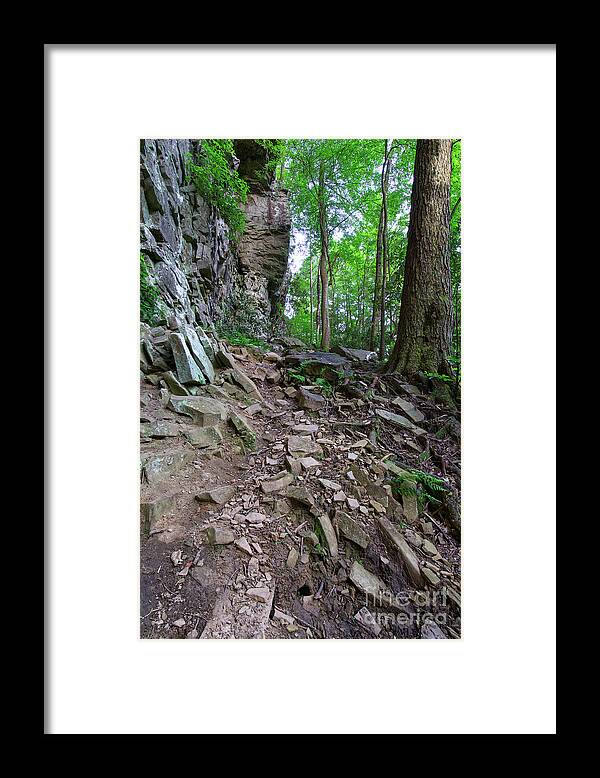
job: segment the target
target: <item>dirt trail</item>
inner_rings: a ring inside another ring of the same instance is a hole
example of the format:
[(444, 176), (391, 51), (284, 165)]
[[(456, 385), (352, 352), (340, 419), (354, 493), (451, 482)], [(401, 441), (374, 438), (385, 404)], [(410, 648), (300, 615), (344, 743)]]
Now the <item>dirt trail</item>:
[[(456, 435), (457, 419), (415, 387), (401, 387), (396, 379), (379, 378), (372, 365), (356, 363), (352, 380), (324, 402), (316, 386), (306, 395), (281, 380), (283, 373), (270, 356), (266, 360), (258, 351), (232, 348), (236, 363), (257, 387), (235, 388), (226, 370), (217, 375), (215, 388), (203, 388), (201, 396), (216, 395), (228, 409), (229, 421), (217, 423), (216, 448), (196, 448), (189, 442), (199, 429), (190, 417), (165, 406), (167, 392), (145, 379), (141, 384), (142, 458), (144, 466), (141, 490), (141, 636), (145, 638), (456, 638), (460, 636), (460, 549), (458, 535), (437, 503), (418, 503), (414, 493), (392, 496), (391, 479), (406, 471), (417, 470), (439, 476), (457, 495), (460, 488), (459, 445)], [(312, 395), (316, 410), (299, 407), (299, 402), (310, 405)]]

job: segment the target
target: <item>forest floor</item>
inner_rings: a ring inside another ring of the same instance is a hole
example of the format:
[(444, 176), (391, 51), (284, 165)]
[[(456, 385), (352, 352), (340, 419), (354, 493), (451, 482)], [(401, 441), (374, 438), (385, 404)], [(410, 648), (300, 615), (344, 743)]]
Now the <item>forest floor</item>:
[[(353, 382), (325, 398), (315, 384), (301, 388), (288, 384), (274, 354), (263, 355), (257, 349), (231, 348), (236, 362), (258, 391), (232, 392), (224, 403), (237, 416), (240, 435), (225, 431), (211, 448), (195, 448), (185, 436), (194, 425), (188, 417), (165, 406), (165, 390), (144, 380), (141, 385), (142, 461), (155, 477), (141, 479), (141, 636), (145, 638), (460, 638), (460, 531), (456, 510), (446, 510), (446, 495), (457, 502), (460, 491), (460, 412), (448, 410), (423, 389), (380, 374), (374, 363), (353, 364)], [(416, 471), (438, 477), (449, 491), (429, 492), (398, 494), (393, 479), (410, 478)]]

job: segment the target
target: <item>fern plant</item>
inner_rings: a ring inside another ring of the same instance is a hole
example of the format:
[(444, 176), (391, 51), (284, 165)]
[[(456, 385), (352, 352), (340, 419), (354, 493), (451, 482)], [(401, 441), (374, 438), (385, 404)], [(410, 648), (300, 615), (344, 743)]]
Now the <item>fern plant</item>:
[(443, 479), (428, 473), (414, 469), (409, 469), (406, 476), (396, 476), (392, 481), (392, 487), (394, 492), (401, 496), (416, 496), (421, 508), (427, 501), (436, 504), (441, 504), (439, 496), (449, 490)]

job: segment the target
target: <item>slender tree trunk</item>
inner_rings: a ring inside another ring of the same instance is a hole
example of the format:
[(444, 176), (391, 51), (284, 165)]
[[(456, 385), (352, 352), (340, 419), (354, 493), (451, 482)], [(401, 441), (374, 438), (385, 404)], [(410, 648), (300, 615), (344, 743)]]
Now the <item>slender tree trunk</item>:
[(318, 338), (320, 330), (320, 302), (321, 298), (320, 287), (320, 263), (317, 267), (316, 280), (316, 294), (315, 317), (315, 327), (316, 331), (315, 336), (315, 344)]
[(385, 314), (386, 310), (385, 301), (388, 264), (387, 223), (388, 222), (387, 193), (389, 179), (390, 153), (390, 145), (386, 139), (385, 149), (384, 166), (381, 185), (382, 193), (382, 206), (381, 210), (382, 220), (382, 262), (381, 285), (380, 314), (380, 331), (379, 358), (383, 361), (385, 354), (385, 337), (386, 333), (385, 320)]
[(309, 258), (309, 266), (310, 278), (309, 282), (310, 310), (310, 344), (313, 345), (313, 279), (312, 258), (312, 254)]
[(358, 293), (360, 301), (359, 331), (360, 344), (359, 345), (361, 348), (364, 344), (365, 320), (366, 298), (365, 292), (367, 277), (367, 262), (365, 257), (363, 261), (363, 273), (362, 286)]
[(385, 286), (385, 272), (382, 267), (383, 263), (384, 229), (385, 231), (384, 223), (385, 219), (384, 206), (385, 192), (387, 188), (388, 168), (388, 141), (385, 140), (384, 159), (381, 175), (382, 204), (381, 204), (378, 228), (376, 256), (376, 260), (372, 314), (369, 336), (369, 350), (374, 350), (377, 330), (377, 323), (381, 324), (381, 312), (382, 286)]
[(452, 309), (449, 252), (449, 210), (451, 155), (451, 140), (418, 140), (417, 142), (404, 280), (396, 342), (386, 370), (399, 372), (409, 377), (420, 371), (452, 374), (447, 358), (451, 350), (452, 326)]
[(319, 191), (318, 195), (319, 213), (319, 221), (321, 244), (321, 251), (319, 267), (321, 294), (320, 298), (321, 316), (321, 349), (325, 351), (329, 350), (330, 344), (330, 331), (329, 314), (328, 291), (328, 276), (329, 254), (328, 233), (327, 216), (325, 198), (324, 165), (321, 161), (319, 172)]
[(375, 346), (376, 327), (379, 316), (379, 308), (381, 293), (381, 266), (382, 244), (383, 209), (381, 207), (378, 227), (374, 287), (372, 313), (369, 334), (368, 350), (374, 351)]

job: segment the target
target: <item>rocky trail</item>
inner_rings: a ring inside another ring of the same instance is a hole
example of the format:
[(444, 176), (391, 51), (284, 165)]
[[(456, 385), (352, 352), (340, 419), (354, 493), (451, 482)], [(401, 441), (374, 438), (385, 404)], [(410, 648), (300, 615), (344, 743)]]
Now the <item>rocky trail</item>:
[(335, 353), (313, 352), (292, 338), (276, 338), (268, 352), (253, 346), (233, 346), (218, 338), (214, 331), (192, 327), (171, 316), (168, 327), (141, 326), (141, 637), (148, 638), (460, 638), (460, 413), (438, 402), (427, 377), (418, 386), (404, 383), (399, 375), (384, 375), (371, 352), (341, 348)]

